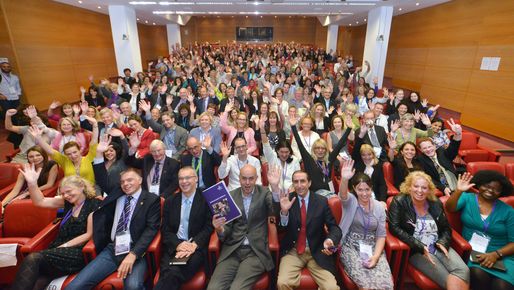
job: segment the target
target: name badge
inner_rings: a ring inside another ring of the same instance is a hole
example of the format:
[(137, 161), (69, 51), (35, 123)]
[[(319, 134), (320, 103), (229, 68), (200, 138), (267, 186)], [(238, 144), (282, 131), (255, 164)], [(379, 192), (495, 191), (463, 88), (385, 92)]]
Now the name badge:
[(330, 182), (328, 184), (330, 192), (335, 193), (335, 189), (334, 185), (332, 181), (328, 181)]
[(17, 93), (15, 87), (9, 87), (9, 90), (10, 94), (16, 94)]
[(154, 184), (156, 185), (151, 185), (149, 189), (149, 193), (150, 192), (154, 194), (159, 195), (159, 184)]
[(125, 232), (118, 233), (115, 238), (115, 254), (116, 256), (128, 253), (130, 250), (130, 243), (131, 239), (130, 234), (128, 231), (123, 231)]
[(373, 255), (373, 250), (372, 245), (366, 243), (362, 241), (360, 241), (359, 244), (359, 250), (361, 261), (362, 262), (365, 267)]
[(169, 150), (165, 150), (165, 155), (170, 158), (172, 158), (173, 152), (172, 150), (168, 149)]
[(159, 110), (161, 110), (161, 105), (157, 104), (155, 106), (153, 106)]
[(474, 232), (469, 243), (474, 251), (476, 251), (482, 253), (486, 253), (486, 252), (490, 239), (488, 236), (480, 234), (476, 232)]

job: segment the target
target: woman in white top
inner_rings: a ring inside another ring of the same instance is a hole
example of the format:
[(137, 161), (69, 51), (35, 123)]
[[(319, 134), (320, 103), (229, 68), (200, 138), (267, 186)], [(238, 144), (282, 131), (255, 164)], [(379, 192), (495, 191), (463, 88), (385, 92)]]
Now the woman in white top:
[[(316, 141), (320, 138), (319, 134), (311, 130), (315, 121), (309, 116), (304, 116), (300, 122), (301, 126), (301, 130), (299, 133), (302, 143), (307, 150), (310, 150), (315, 141)], [(301, 155), (296, 141), (293, 137), (292, 144), (293, 154), (299, 159), (301, 159)]]

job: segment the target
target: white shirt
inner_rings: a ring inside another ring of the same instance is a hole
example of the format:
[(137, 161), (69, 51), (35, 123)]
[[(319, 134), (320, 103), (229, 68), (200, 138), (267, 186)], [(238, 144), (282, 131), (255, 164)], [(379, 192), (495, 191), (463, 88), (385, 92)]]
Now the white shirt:
[(282, 162), (278, 157), (276, 151), (272, 149), (269, 143), (263, 143), (263, 152), (266, 159), (268, 163), (268, 168), (278, 165), (281, 169), (281, 176), (279, 186), (280, 190), (284, 190), (287, 192), (292, 184), (292, 174), (296, 171), (301, 169), (299, 159), (293, 155), (292, 158), (293, 160), (289, 163), (285, 162), (285, 167)]
[(257, 180), (256, 184), (262, 185), (261, 176), (261, 165), (259, 159), (256, 158), (250, 155), (248, 155), (246, 160), (244, 161), (239, 160), (237, 155), (233, 155), (228, 158), (226, 162), (222, 162), (218, 168), (218, 175), (220, 179), (225, 179), (228, 175), (229, 179), (228, 190), (231, 191), (240, 187), (240, 170), (243, 166), (247, 164), (252, 165), (256, 169), (257, 173)]
[[(311, 131), (309, 136), (305, 137), (302, 133), (302, 131), (299, 131), (300, 138), (305, 148), (309, 153), (311, 152), (311, 148), (315, 141), (316, 141), (321, 138), (320, 137), (316, 132)], [(295, 138), (293, 136), (292, 139), (291, 145), (293, 150), (293, 154), (300, 160), (302, 159), (301, 154), (299, 150), (298, 145)]]
[[(113, 225), (111, 231), (111, 240), (114, 241), (116, 233), (116, 229), (121, 215), (124, 209), (124, 206), (127, 195), (123, 195), (125, 196), (122, 196), (116, 200), (116, 205)], [(127, 228), (129, 232), (132, 217), (137, 203), (142, 191), (141, 187), (139, 190), (132, 195), (131, 206), (130, 216), (129, 216), (127, 224)]]
[(377, 117), (375, 121), (375, 125), (380, 126), (384, 128), (386, 133), (389, 133), (388, 120), (389, 117), (387, 115), (381, 114)]

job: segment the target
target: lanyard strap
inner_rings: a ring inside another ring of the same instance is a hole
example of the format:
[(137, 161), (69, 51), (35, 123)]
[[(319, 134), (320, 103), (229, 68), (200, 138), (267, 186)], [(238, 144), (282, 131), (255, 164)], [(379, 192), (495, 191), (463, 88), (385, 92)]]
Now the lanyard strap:
[(362, 216), (364, 228), (364, 240), (366, 240), (367, 235), (370, 228), (371, 218), (370, 216), (371, 212), (371, 201), (369, 201), (368, 208), (368, 214), (366, 215), (364, 210), (362, 206), (359, 205), (360, 212)]
[(415, 213), (416, 213), (416, 217), (417, 219), (421, 218), (421, 228), (419, 233), (421, 236), (425, 228), (426, 224), (426, 218), (428, 214), (428, 203), (425, 202), (425, 207), (424, 205), (425, 211), (425, 215), (421, 216), (418, 212), (415, 206), (413, 206)]
[[(476, 194), (475, 197), (479, 214), (483, 223), (483, 232), (485, 235), (490, 225), (490, 223), (489, 221), (485, 221), (488, 219), (487, 218), (483, 219), (480, 213), (480, 206), (478, 200), (478, 194)], [(496, 200), (493, 204), (492, 210), (491, 211), (489, 215), (490, 216), (494, 213), (496, 206), (497, 202)]]
[(61, 222), (60, 227), (61, 228), (71, 217), (77, 210), (81, 208), (85, 201), (85, 199), (81, 204), (74, 209), (70, 209), (66, 215), (64, 217)]

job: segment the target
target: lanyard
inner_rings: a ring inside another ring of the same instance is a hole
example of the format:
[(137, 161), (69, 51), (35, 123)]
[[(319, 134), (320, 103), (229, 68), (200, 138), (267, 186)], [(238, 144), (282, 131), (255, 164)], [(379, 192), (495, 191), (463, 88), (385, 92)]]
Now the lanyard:
[(426, 225), (426, 218), (428, 214), (428, 203), (425, 202), (425, 215), (421, 216), (418, 212), (415, 206), (413, 205), (414, 210), (416, 214), (417, 219), (420, 218), (421, 218), (421, 228), (419, 233), (421, 236), (424, 230)]
[(195, 165), (194, 166), (195, 161), (195, 157), (193, 157), (193, 166), (194, 170), (198, 173), (201, 167), (202, 161), (202, 155), (204, 154), (201, 154), (199, 160), (198, 158), (198, 163)]
[(365, 214), (365, 211), (361, 205), (359, 205), (360, 212), (363, 220), (364, 230), (364, 239), (365, 241), (370, 227), (371, 219), (370, 215), (371, 213), (371, 201), (369, 201), (368, 208), (368, 214)]
[(77, 210), (81, 208), (85, 201), (85, 199), (82, 203), (73, 210), (74, 209), (70, 209), (66, 215), (64, 217), (61, 222), (60, 227), (61, 229), (63, 226), (71, 217)]
[(318, 160), (316, 163), (320, 169), (321, 169), (324, 176), (324, 177), (328, 177), (329, 176), (329, 172), (328, 165), (323, 165), (323, 162)]
[(3, 80), (4, 78), (10, 87), (11, 85), (11, 76), (8, 77), (5, 73), (2, 72)]
[(404, 135), (402, 130), (400, 130), (400, 132), (402, 136), (403, 141), (405, 142), (409, 141), (412, 131), (412, 128), (411, 130), (407, 136), (407, 138), (405, 138), (405, 135)]
[(303, 139), (305, 142), (307, 146), (307, 150), (311, 150), (310, 145), (311, 145), (310, 142), (311, 136), (310, 133), (307, 141), (307, 138), (302, 135)]
[[(480, 214), (483, 225), (483, 232), (485, 235), (490, 225), (490, 222), (485, 220), (487, 220), (487, 218), (484, 219)], [(493, 204), (492, 210), (491, 211), (489, 215), (490, 216), (494, 213), (496, 206), (497, 202), (495, 201)], [(479, 215), (480, 213), (480, 206), (478, 200), (478, 196), (476, 193), (475, 198), (477, 204)]]
[(285, 180), (287, 176), (287, 162), (284, 162), (283, 166), (282, 175), (282, 189), (285, 190)]

